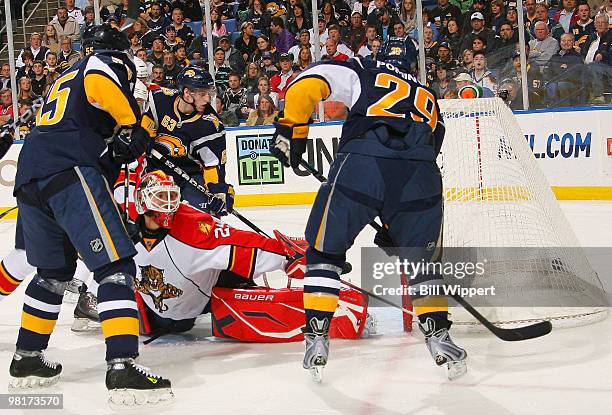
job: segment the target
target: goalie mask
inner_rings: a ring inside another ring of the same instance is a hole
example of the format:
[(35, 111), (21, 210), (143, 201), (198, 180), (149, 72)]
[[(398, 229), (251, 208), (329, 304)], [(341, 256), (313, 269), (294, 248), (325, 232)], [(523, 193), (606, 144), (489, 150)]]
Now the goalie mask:
[(136, 191), (136, 210), (139, 215), (143, 214), (149, 216), (159, 226), (165, 228), (170, 228), (173, 216), (180, 204), (180, 189), (175, 183), (172, 177), (158, 170), (143, 175), (141, 182)]

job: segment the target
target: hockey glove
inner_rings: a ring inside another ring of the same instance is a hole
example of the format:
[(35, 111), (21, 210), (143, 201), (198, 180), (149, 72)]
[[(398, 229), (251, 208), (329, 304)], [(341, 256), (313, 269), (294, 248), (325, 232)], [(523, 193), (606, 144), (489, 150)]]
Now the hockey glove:
[(13, 142), (13, 137), (9, 129), (3, 129), (5, 130), (0, 130), (0, 159), (4, 157), (10, 148)]
[(374, 243), (384, 251), (389, 257), (398, 256), (399, 254), (399, 250), (394, 243), (392, 238), (387, 229), (382, 228), (375, 234)]
[(214, 195), (209, 198), (207, 208), (218, 216), (224, 216), (232, 212), (234, 201), (234, 189), (232, 185), (224, 183), (210, 183), (206, 185), (208, 189)]
[(147, 131), (139, 125), (137, 124), (129, 128), (123, 129), (120, 133), (115, 136), (111, 145), (114, 155), (116, 161), (122, 164), (129, 164), (145, 153), (151, 141), (150, 137)]
[(278, 158), (285, 167), (290, 167), (294, 168), (298, 166), (301, 159), (306, 150), (306, 144), (307, 140), (304, 138), (293, 138), (293, 128), (279, 123), (275, 123), (276, 130), (273, 136), (273, 146), (269, 151), (277, 158)]

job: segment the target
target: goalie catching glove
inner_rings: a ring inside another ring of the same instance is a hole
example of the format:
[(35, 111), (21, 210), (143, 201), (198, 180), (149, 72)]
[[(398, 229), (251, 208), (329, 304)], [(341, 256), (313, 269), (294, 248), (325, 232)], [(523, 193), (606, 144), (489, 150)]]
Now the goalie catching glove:
[(151, 142), (151, 140), (148, 132), (138, 124), (133, 125), (135, 126), (125, 127), (114, 137), (111, 146), (116, 161), (122, 164), (128, 164), (134, 161), (139, 157), (143, 155)]
[(306, 150), (306, 146), (307, 138), (294, 138), (294, 127), (290, 127), (279, 123), (275, 123), (275, 131), (273, 137), (273, 146), (270, 151), (276, 158), (278, 158), (285, 167), (290, 167), (294, 168), (298, 166), (301, 159)]
[(207, 183), (207, 189), (214, 194), (210, 196), (207, 207), (212, 212), (218, 216), (225, 216), (233, 211), (234, 197), (235, 192), (233, 187), (231, 184), (221, 183)]

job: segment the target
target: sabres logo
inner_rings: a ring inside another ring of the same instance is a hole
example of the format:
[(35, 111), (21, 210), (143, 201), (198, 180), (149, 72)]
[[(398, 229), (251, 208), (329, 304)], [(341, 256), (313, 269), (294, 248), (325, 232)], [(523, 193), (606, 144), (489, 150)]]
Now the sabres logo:
[(182, 142), (180, 138), (169, 135), (159, 135), (156, 139), (156, 143), (157, 143), (166, 148), (168, 152), (171, 157), (182, 157), (187, 155), (187, 148)]
[(198, 223), (198, 229), (203, 233), (208, 236), (209, 235), (211, 230), (212, 230), (212, 226), (206, 222), (200, 221)]
[(190, 69), (191, 70), (188, 70), (184, 72), (184, 76), (191, 77), (195, 77), (195, 71)]
[(218, 132), (219, 129), (220, 121), (216, 116), (212, 114), (209, 114), (205, 116), (204, 115), (203, 119), (207, 120), (213, 123), (213, 124)]

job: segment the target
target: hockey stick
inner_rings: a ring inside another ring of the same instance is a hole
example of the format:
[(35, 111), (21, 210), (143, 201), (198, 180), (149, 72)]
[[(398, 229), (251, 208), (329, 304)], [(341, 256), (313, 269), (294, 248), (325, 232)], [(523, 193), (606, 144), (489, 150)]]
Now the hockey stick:
[[(158, 151), (152, 148), (149, 155), (150, 156), (160, 163), (164, 165), (173, 172), (177, 174), (191, 185), (210, 198), (216, 198), (216, 196), (190, 176), (183, 170)], [(231, 214), (235, 216), (245, 224), (255, 231), (271, 239), (273, 238), (270, 236), (233, 208)]]
[(128, 5), (127, 16), (123, 24), (119, 30), (123, 32), (130, 28), (134, 23), (139, 16), (140, 6), (140, 0), (129, 0)]
[(19, 207), (15, 206), (5, 211), (0, 214), (0, 219), (4, 218), (7, 215), (18, 208)]
[(124, 169), (124, 180), (123, 184), (124, 190), (124, 223), (127, 225), (129, 222), (130, 217), (129, 216), (129, 172), (130, 174), (129, 168), (129, 164), (125, 163), (123, 167)]
[(12, 122), (3, 125), (0, 129), (1, 132), (7, 131), (14, 130), (19, 127), (26, 124), (37, 112), (44, 104), (44, 98), (40, 97), (33, 101), (33, 103), (31, 107), (18, 118)]
[[(451, 297), (462, 306), (485, 327), (497, 337), (505, 341), (519, 341), (526, 340), (543, 336), (551, 332), (552, 328), (550, 321), (544, 321), (521, 327), (513, 328), (501, 328), (494, 325), (481, 314), (463, 298), (456, 294), (452, 294)], [(400, 309), (404, 312), (416, 316), (416, 314), (385, 299), (345, 281), (340, 280), (346, 285), (372, 297), (384, 303)], [(321, 174), (311, 165), (301, 158), (299, 165), (303, 167), (322, 183), (328, 180)], [(385, 231), (383, 227), (374, 221), (368, 223), (377, 231)]]

